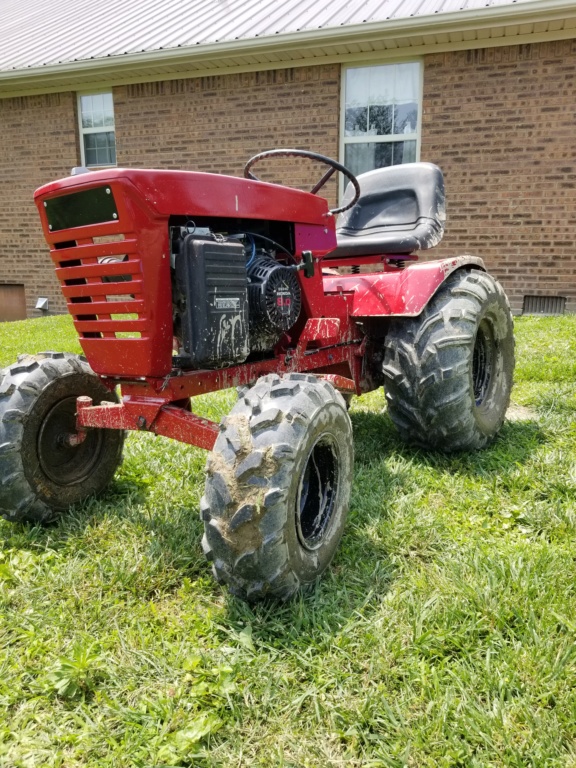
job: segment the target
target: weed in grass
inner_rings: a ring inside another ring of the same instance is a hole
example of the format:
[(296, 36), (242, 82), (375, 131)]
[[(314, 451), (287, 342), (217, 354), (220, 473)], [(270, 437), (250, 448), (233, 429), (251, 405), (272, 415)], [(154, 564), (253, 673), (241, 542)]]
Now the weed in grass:
[(76, 642), (69, 657), (60, 657), (54, 666), (46, 676), (47, 687), (56, 691), (59, 696), (66, 699), (72, 699), (80, 696), (84, 698), (94, 692), (98, 683), (106, 678), (108, 671), (108, 665), (98, 646), (90, 642)]

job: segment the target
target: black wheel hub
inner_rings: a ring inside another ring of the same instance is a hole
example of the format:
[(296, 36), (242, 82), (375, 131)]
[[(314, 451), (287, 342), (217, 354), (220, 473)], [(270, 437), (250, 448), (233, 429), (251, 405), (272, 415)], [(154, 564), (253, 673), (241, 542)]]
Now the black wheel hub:
[(482, 405), (486, 398), (491, 386), (494, 362), (495, 345), (493, 332), (489, 323), (484, 319), (480, 324), (478, 330), (473, 351), (472, 374), (473, 386), (475, 403), (477, 407)]
[(300, 484), (296, 505), (296, 521), (299, 540), (303, 547), (312, 551), (318, 549), (321, 545), (328, 529), (335, 509), (338, 490), (338, 454), (336, 445), (330, 436), (324, 435), (313, 445), (301, 475)]
[(46, 476), (57, 485), (66, 486), (81, 482), (89, 476), (99, 461), (102, 444), (102, 430), (89, 430), (83, 442), (76, 445), (71, 444), (70, 436), (76, 434), (76, 397), (68, 397), (55, 404), (44, 417), (38, 436), (37, 448), (39, 464)]

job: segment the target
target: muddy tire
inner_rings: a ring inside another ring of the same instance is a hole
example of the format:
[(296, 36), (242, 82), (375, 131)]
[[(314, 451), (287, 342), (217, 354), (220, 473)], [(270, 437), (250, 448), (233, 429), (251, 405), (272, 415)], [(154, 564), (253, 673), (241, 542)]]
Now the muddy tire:
[(502, 424), (509, 404), (514, 366), (513, 320), (505, 293), (499, 284), (489, 275), (479, 270), (461, 270), (450, 275), (419, 317), (394, 320), (386, 337), (383, 367), (385, 389), (389, 415), (405, 440), (417, 445), (447, 452), (482, 448), (494, 439)]
[(104, 400), (117, 402), (117, 397), (100, 382), (82, 357), (66, 353), (45, 352), (35, 356), (21, 356), (19, 362), (4, 370), (0, 390), (0, 515), (13, 522), (45, 523), (55, 519), (71, 506), (105, 489), (121, 461), (124, 433), (116, 430), (89, 429), (85, 441), (76, 446), (71, 446), (66, 437), (75, 433), (76, 398), (80, 395), (89, 395), (96, 405)]
[(239, 400), (223, 423), (213, 451), (208, 458), (205, 494), (201, 502), (201, 514), (205, 527), (203, 548), (218, 581), (227, 584), (233, 594), (250, 601), (268, 597), (285, 600), (299, 589), (314, 582), (329, 565), (343, 533), (348, 509), (353, 467), (352, 427), (343, 398), (329, 383), (305, 374), (290, 374), (284, 377), (269, 375), (262, 378)]

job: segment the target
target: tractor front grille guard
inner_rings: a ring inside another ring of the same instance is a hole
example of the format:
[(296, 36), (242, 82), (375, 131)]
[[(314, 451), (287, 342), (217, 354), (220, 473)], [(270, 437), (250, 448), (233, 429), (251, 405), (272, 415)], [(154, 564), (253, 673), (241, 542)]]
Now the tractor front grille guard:
[(172, 329), (169, 268), (170, 262), (167, 220), (147, 206), (128, 180), (119, 179), (112, 182), (77, 191), (74, 187), (41, 200), (39, 206), (46, 235), (59, 282), (83, 349), (92, 367), (97, 373), (130, 377), (165, 376), (171, 367)]

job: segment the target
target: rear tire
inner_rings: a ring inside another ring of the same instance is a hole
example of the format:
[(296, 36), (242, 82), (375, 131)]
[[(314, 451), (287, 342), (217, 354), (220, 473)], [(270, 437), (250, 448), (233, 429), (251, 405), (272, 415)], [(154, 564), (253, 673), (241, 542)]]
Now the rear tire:
[(227, 584), (233, 594), (250, 601), (266, 597), (287, 599), (301, 587), (313, 583), (328, 566), (340, 541), (346, 521), (352, 477), (353, 459), (352, 429), (343, 398), (329, 383), (306, 374), (290, 374), (282, 378), (277, 375), (264, 376), (236, 404), (224, 422), (208, 461), (205, 494), (201, 503), (201, 515), (205, 525), (203, 548), (218, 581)]
[(82, 357), (66, 353), (45, 352), (35, 356), (21, 356), (18, 362), (5, 370), (0, 387), (0, 515), (12, 522), (46, 523), (56, 518), (71, 506), (102, 490), (108, 485), (121, 461), (124, 431), (100, 429), (88, 429), (85, 441), (74, 447), (66, 439), (75, 432), (76, 398), (81, 395), (90, 396), (96, 405), (104, 400), (117, 402), (117, 396), (101, 383)]
[(514, 366), (513, 321), (506, 295), (500, 285), (490, 275), (478, 270), (460, 270), (449, 276), (419, 317), (394, 320), (386, 338), (383, 368), (386, 397), (390, 416), (403, 438), (414, 444), (447, 452), (482, 448), (495, 438), (502, 424), (509, 404)]

